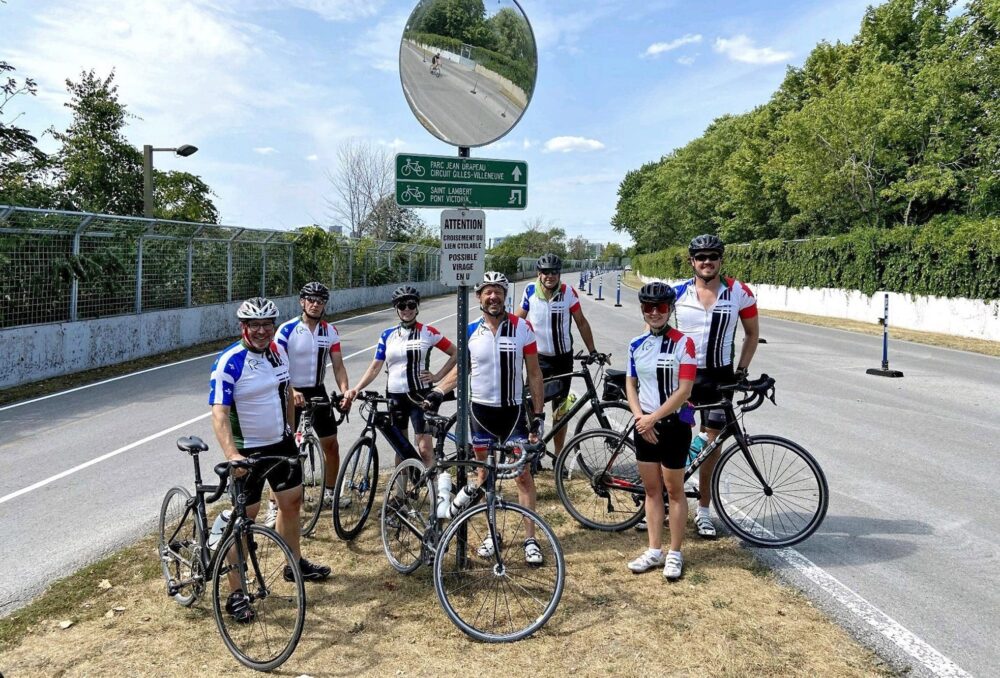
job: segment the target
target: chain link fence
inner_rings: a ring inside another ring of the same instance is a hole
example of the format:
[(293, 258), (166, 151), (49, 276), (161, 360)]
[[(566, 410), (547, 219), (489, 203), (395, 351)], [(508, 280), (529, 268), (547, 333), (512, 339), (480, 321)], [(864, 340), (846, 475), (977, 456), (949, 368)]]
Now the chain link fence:
[(305, 282), (318, 279), (336, 289), (438, 279), (440, 250), (429, 246), (334, 236), (317, 227), (282, 231), (13, 207), (0, 205), (0, 328), (89, 319), (158, 310), (215, 304), (256, 296), (291, 296)]

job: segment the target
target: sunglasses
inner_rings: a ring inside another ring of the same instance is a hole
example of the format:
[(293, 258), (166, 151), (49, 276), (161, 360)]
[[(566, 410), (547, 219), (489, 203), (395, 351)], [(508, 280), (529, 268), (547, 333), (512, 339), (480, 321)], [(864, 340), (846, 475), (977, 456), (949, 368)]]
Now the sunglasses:
[(320, 303), (325, 304), (328, 300), (318, 296), (307, 296), (303, 299), (308, 303), (316, 304)]
[(248, 330), (253, 331), (272, 330), (275, 328), (275, 324), (272, 322), (263, 323), (261, 322), (247, 322), (246, 326)]
[(693, 256), (693, 259), (699, 262), (705, 262), (710, 261), (712, 262), (719, 261), (721, 257), (718, 253), (700, 253)]
[(418, 307), (418, 302), (414, 301), (404, 301), (396, 304), (396, 308), (400, 310), (416, 310)]
[(641, 305), (643, 313), (652, 313), (655, 311), (661, 314), (667, 314), (670, 308), (669, 304), (665, 302), (654, 303), (648, 302), (642, 302)]
[(539, 274), (544, 276), (553, 275), (558, 275), (562, 272), (558, 269), (539, 269)]

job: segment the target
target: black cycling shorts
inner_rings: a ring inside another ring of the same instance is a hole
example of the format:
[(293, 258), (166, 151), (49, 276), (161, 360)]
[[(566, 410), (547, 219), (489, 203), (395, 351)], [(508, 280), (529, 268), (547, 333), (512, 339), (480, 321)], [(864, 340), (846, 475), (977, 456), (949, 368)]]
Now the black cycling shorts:
[[(274, 493), (295, 488), (301, 485), (303, 480), (301, 465), (297, 464), (291, 466), (284, 462), (263, 463), (249, 472), (245, 479), (244, 492), (246, 506), (260, 503), (264, 484), (266, 480)], [(287, 436), (279, 442), (270, 445), (240, 450), (241, 454), (246, 457), (265, 456), (273, 456), (296, 457), (298, 453), (291, 436)]]
[[(731, 400), (734, 394), (732, 389), (719, 390), (718, 385), (728, 385), (736, 382), (733, 366), (731, 364), (726, 366), (713, 368), (698, 368), (690, 400), (695, 405), (717, 402), (724, 396)], [(700, 410), (702, 424), (706, 429), (721, 430), (725, 427), (726, 421), (724, 410), (720, 408), (708, 410)]]
[[(558, 355), (550, 356), (538, 354), (539, 363), (543, 379), (555, 375), (569, 374), (573, 371), (574, 363), (572, 351)], [(553, 406), (557, 406), (563, 402), (570, 392), (571, 376), (559, 379), (545, 382), (544, 387), (544, 402), (553, 402)]]
[[(337, 435), (338, 427), (333, 413), (327, 405), (315, 408), (313, 416), (313, 427), (318, 438), (324, 438)], [(294, 389), (302, 394), (306, 401), (312, 398), (323, 398), (325, 402), (329, 403), (330, 399), (325, 387), (321, 385), (316, 387), (304, 387)], [(296, 430), (301, 418), (302, 408), (295, 407), (295, 424)]]
[(520, 406), (489, 406), (473, 402), (471, 406), (470, 421), (470, 430), (472, 434), (472, 442), (474, 446), (486, 446), (490, 443), (527, 440), (528, 436), (527, 422), (524, 408)]
[(637, 429), (633, 431), (636, 450), (636, 457), (639, 462), (658, 463), (669, 469), (676, 470), (685, 468), (692, 436), (691, 426), (679, 419), (678, 415), (674, 414), (657, 422), (653, 427), (658, 437), (658, 442), (654, 444), (647, 442), (639, 433)]
[(401, 431), (405, 432), (411, 423), (415, 434), (424, 434), (426, 430), (424, 411), (420, 405), (431, 389), (427, 388), (408, 393), (387, 393), (386, 397), (390, 400), (390, 411), (392, 424)]

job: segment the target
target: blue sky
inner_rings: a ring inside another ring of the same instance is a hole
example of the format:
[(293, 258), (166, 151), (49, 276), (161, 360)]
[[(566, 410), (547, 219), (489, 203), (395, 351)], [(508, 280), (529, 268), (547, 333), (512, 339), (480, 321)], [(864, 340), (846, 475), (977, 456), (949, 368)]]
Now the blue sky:
[[(450, 155), (456, 151), (428, 134), (412, 116), (401, 91), (397, 66), (399, 38), (413, 3), (387, 0), (10, 0), (0, 7), (0, 57), (40, 83), (37, 99), (19, 98), (6, 112), (34, 132), (69, 124), (64, 80), (92, 67), (103, 75), (115, 67), (120, 98), (139, 119), (131, 120), (126, 135), (136, 146), (195, 144), (200, 152), (186, 159), (159, 152), (155, 158), (156, 168), (184, 170), (200, 175), (215, 189), (223, 223), (278, 228), (329, 222), (331, 189), (326, 172), (333, 171), (337, 148), (348, 138), (359, 138), (398, 151)], [(527, 220), (539, 220), (594, 241), (628, 243), (627, 237), (610, 229), (618, 186), (625, 173), (695, 138), (718, 115), (743, 112), (765, 102), (782, 80), (787, 64), (800, 65), (818, 40), (851, 40), (870, 0), (683, 1), (679, 0), (521, 0), (539, 46), (539, 74), (534, 96), (518, 127), (492, 146), (473, 149), (472, 156), (526, 160), (529, 165), (529, 207), (523, 211), (492, 211), (487, 214), (489, 238), (519, 232)], [(438, 211), (419, 210), (428, 224), (438, 224)], [(55, 148), (47, 137), (42, 148)]]

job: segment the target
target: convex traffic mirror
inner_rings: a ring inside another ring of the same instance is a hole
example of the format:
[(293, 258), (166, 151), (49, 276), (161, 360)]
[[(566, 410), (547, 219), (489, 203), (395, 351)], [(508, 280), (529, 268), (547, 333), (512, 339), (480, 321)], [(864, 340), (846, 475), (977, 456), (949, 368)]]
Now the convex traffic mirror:
[(532, 96), (537, 74), (537, 48), (529, 22), (516, 0), (421, 0), (410, 15), (400, 43), (399, 70), (405, 98), (415, 116), (430, 133), (446, 143), (461, 147), (483, 146), (498, 140), (510, 131), (522, 116)]

